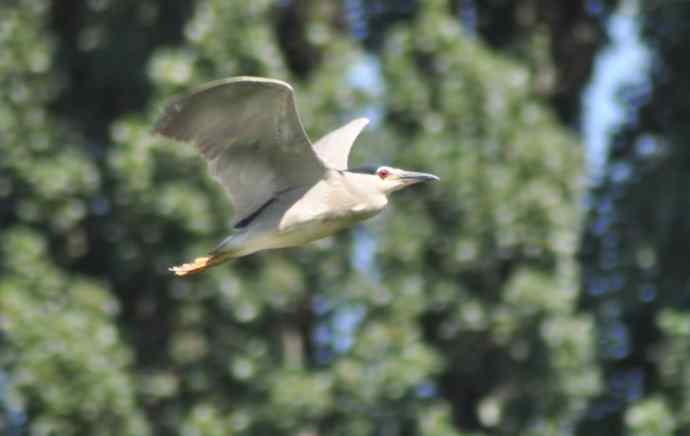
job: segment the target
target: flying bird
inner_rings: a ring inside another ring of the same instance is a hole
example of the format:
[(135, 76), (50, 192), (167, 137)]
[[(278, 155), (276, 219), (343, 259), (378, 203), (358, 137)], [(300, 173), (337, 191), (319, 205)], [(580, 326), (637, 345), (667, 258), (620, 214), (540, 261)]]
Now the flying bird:
[(172, 101), (167, 105), (155, 126), (154, 132), (179, 141), (194, 144), (208, 163), (210, 174), (225, 188), (233, 207), (232, 234), (223, 240), (208, 255), (169, 269), (179, 277), (198, 272), (228, 260), (262, 250), (296, 246), (325, 237), (379, 213), (386, 207), (389, 193), (416, 183), (440, 180), (434, 175), (384, 166), (348, 167), (348, 158), (353, 142), (370, 120), (358, 117), (312, 144), (304, 130), (297, 111), (293, 88), (283, 81), (256, 77), (235, 77), (212, 82)]

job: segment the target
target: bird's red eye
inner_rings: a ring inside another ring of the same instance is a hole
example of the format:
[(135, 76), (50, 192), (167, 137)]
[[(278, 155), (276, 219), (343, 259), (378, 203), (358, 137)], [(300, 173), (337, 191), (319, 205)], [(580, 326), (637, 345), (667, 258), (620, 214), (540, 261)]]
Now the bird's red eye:
[(377, 171), (377, 175), (382, 179), (384, 179), (389, 175), (389, 171), (387, 169), (383, 168)]

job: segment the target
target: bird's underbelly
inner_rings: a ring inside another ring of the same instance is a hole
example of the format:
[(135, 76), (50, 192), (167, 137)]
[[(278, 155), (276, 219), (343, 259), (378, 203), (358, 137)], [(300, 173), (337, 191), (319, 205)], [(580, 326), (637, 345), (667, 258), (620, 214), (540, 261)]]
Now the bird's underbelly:
[(231, 253), (235, 256), (242, 256), (263, 250), (290, 247), (302, 245), (325, 237), (335, 233), (348, 226), (346, 223), (330, 222), (320, 223), (303, 223), (282, 229), (276, 228), (272, 230), (257, 230), (240, 233), (234, 235), (222, 242), (216, 250)]
[(333, 214), (326, 214), (318, 215), (306, 220), (297, 220), (291, 223), (289, 222), (282, 223), (278, 230), (279, 238), (286, 246), (299, 245), (329, 236), (343, 229), (350, 227), (355, 223), (375, 215), (379, 211), (371, 210), (362, 210), (358, 212), (351, 213), (346, 216), (341, 216)]
[(326, 237), (352, 225), (353, 221), (349, 219), (338, 218), (332, 218), (328, 219), (316, 219), (287, 226), (279, 231), (280, 239), (290, 245), (299, 245)]
[(376, 214), (379, 210), (364, 210), (356, 213), (351, 213), (346, 216), (340, 216), (332, 214), (317, 215), (306, 219), (302, 217), (292, 220), (282, 220), (272, 226), (250, 228), (234, 235), (224, 241), (215, 250), (230, 253), (237, 257), (268, 249), (283, 248), (302, 245), (331, 235), (343, 229), (350, 227), (356, 222), (366, 219)]
[(308, 227), (302, 226), (280, 232), (278, 239), (280, 246), (293, 246), (305, 244), (331, 235), (348, 226), (344, 225), (339, 225), (336, 223), (328, 223), (320, 225)]

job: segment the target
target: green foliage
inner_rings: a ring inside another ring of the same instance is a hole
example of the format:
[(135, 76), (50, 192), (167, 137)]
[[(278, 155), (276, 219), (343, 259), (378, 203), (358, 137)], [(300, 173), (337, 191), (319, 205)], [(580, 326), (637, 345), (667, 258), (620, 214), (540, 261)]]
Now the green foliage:
[[(403, 133), (391, 154), (400, 165), (434, 169), (444, 182), (428, 192), (403, 192), (392, 207), (398, 211), (386, 217), (381, 254), (383, 280), (398, 294), (411, 287), (418, 295), (413, 305), (424, 318), (427, 337), (444, 357), (443, 381), (460, 387), (472, 380), (472, 393), (460, 390), (449, 394), (460, 422), (475, 422), (492, 433), (546, 434), (574, 420), (599, 385), (594, 370), (589, 318), (574, 314), (576, 296), (574, 255), (578, 213), (573, 208), (579, 194), (579, 158), (574, 139), (560, 128), (539, 99), (529, 93), (532, 76), (526, 66), (502, 58), (463, 33), (443, 8), (444, 2), (429, 2), (414, 23), (394, 32), (385, 45), (383, 64), (389, 121), (395, 131)], [(470, 400), (474, 410), (461, 409)], [(399, 296), (391, 305), (405, 304)]]
[(674, 435), (674, 424), (673, 416), (662, 399), (657, 398), (652, 398), (639, 402), (626, 412), (625, 421), (631, 435), (636, 436), (657, 436)]
[[(74, 144), (76, 137), (58, 124), (49, 114), (48, 105), (57, 85), (50, 73), (53, 45), (43, 37), (47, 3), (26, 1), (16, 6), (1, 6), (0, 55), (0, 98), (4, 102), (0, 120), (0, 152), (4, 157), (0, 164), (1, 198), (3, 209), (11, 216), (2, 218), (0, 264), (0, 325), (6, 337), (1, 361), (11, 380), (8, 395), (10, 404), (28, 414), (30, 433), (67, 435), (148, 434), (148, 425), (135, 400), (135, 389), (130, 370), (131, 354), (113, 322), (120, 304), (108, 291), (107, 285), (63, 267), (65, 263), (87, 251), (83, 226), (88, 207), (87, 199), (97, 191), (100, 183), (99, 172), (87, 155)], [(51, 258), (52, 244), (60, 244), (61, 265)], [(3, 420), (0, 429), (9, 427), (10, 423)]]
[[(536, 92), (540, 75), (529, 61), (511, 59), (462, 30), (446, 1), (421, 1), (418, 10), (381, 34), (380, 50), (366, 54), (343, 27), (341, 2), (197, 1), (179, 43), (157, 47), (140, 67), (151, 87), (144, 108), (103, 119), (105, 143), (88, 141), (54, 104), (60, 93), (57, 35), (48, 30), (48, 1), (19, 1), (0, 8), (0, 99), (9, 103), (0, 109), (0, 202), (2, 250), (0, 254), (0, 326), (5, 337), (2, 371), (9, 375), (12, 407), (25, 413), (28, 434), (245, 435), (286, 434), (478, 436), (568, 434), (598, 385), (589, 316), (575, 313), (577, 275), (574, 263), (581, 167), (576, 141)], [(150, 127), (165, 99), (210, 79), (251, 73), (294, 82), (302, 118), (313, 139), (364, 111), (380, 115), (355, 146), (355, 159), (379, 157), (394, 165), (439, 174), (443, 183), (394, 194), (389, 211), (364, 226), (307, 247), (259, 254), (184, 280), (173, 279), (165, 268), (205, 252), (226, 235), (231, 208), (192, 147), (152, 136)], [(371, 66), (381, 78), (382, 90), (350, 80), (354, 66)], [(372, 242), (373, 261), (360, 269), (361, 247)], [(548, 43), (529, 48), (538, 60), (549, 59)], [(101, 31), (114, 41), (120, 29), (105, 26)], [(164, 3), (147, 0), (152, 12)], [(682, 370), (669, 361), (669, 372)]]
[(597, 317), (598, 356), (606, 388), (592, 407), (592, 412), (583, 432), (588, 435), (600, 429), (613, 429), (635, 435), (658, 434), (684, 435), (690, 432), (688, 385), (688, 328), (690, 321), (689, 275), (687, 241), (690, 236), (687, 193), (690, 131), (687, 124), (690, 83), (690, 65), (686, 57), (680, 56), (690, 40), (690, 6), (683, 2), (640, 2), (639, 7), (640, 33), (652, 56), (644, 72), (650, 75), (645, 83), (623, 85), (619, 91), (620, 102), (628, 116), (614, 133), (608, 157), (607, 171), (592, 189), (582, 246), (583, 276), (582, 307)]
[(14, 228), (3, 233), (3, 251), (4, 267), (13, 272), (4, 275), (0, 285), (0, 304), (3, 308), (4, 325), (10, 340), (9, 346), (10, 356), (8, 363), (18, 406), (36, 414), (30, 425), (35, 434), (81, 434), (85, 431), (95, 435), (120, 434), (147, 435), (147, 425), (135, 404), (132, 378), (128, 371), (132, 357), (123, 345), (112, 321), (118, 309), (118, 304), (101, 284), (79, 277), (71, 277), (45, 261), (43, 254), (46, 248), (40, 235), (28, 229)]

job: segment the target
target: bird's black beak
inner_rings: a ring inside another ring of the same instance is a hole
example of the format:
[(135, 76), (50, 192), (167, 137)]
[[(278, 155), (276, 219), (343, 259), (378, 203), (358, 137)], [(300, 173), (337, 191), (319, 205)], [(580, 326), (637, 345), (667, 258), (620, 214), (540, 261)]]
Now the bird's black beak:
[(405, 171), (400, 174), (399, 178), (409, 184), (414, 184), (423, 182), (440, 181), (440, 178), (434, 175), (426, 173), (409, 171)]

